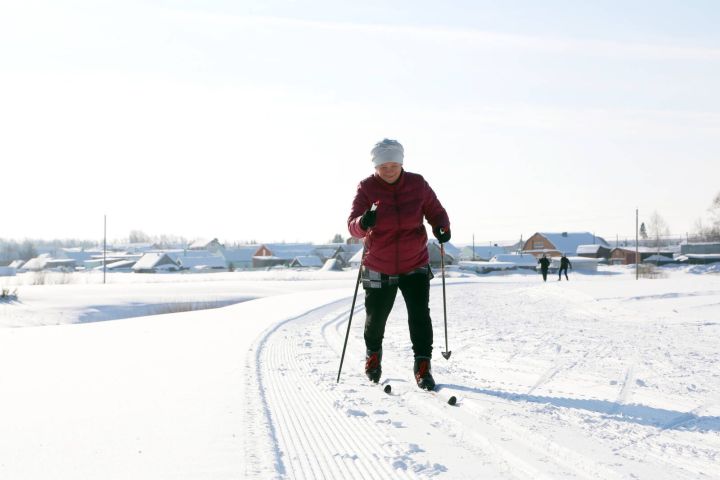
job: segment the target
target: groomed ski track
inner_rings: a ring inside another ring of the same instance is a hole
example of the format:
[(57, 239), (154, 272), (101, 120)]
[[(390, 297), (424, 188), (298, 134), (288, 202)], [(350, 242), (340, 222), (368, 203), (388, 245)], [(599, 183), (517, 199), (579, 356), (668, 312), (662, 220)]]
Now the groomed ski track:
[[(655, 435), (644, 426), (627, 433), (612, 432), (613, 425), (594, 433), (586, 424), (602, 414), (623, 416), (637, 376), (637, 355), (629, 341), (601, 342), (603, 331), (587, 331), (601, 317), (618, 314), (610, 311), (586, 311), (581, 337), (591, 339), (575, 351), (565, 351), (561, 345), (577, 341), (577, 336), (551, 326), (541, 332), (534, 331), (531, 322), (515, 326), (514, 334), (536, 342), (521, 341), (502, 361), (511, 366), (517, 361), (518, 375), (510, 378), (502, 388), (488, 389), (477, 362), (461, 367), (465, 362), (463, 348), (471, 349), (471, 342), (484, 342), (475, 329), (466, 330), (475, 338), (463, 337), (463, 328), (450, 329), (456, 336), (449, 349), (456, 350), (448, 363), (436, 352), (433, 367), (440, 389), (435, 394), (418, 391), (412, 378), (405, 311), (400, 295), (387, 326), (382, 382), (393, 385), (392, 395), (385, 394), (380, 386), (370, 385), (362, 373), (363, 354), (362, 331), (364, 316), (360, 291), (340, 383), (335, 382), (349, 314), (350, 298), (321, 306), (266, 330), (247, 357), (247, 421), (255, 440), (245, 452), (248, 478), (334, 479), (471, 478), (541, 479), (546, 478), (612, 479), (633, 478), (633, 470), (657, 478), (696, 478), (692, 458), (666, 459), (661, 452), (664, 445), (646, 445), (644, 441)], [(628, 362), (619, 374), (616, 394), (604, 413), (601, 408), (571, 408), (586, 401), (549, 397), (543, 402), (543, 388), (559, 377), (577, 374), (590, 363), (612, 356), (625, 348)], [(508, 300), (498, 287), (483, 290), (484, 321), (494, 336), (511, 331), (501, 318), (494, 318), (493, 303)], [(529, 306), (536, 309), (550, 308), (533, 288), (514, 292), (520, 295), (519, 316)], [(529, 375), (521, 360), (540, 351), (552, 351), (546, 366)], [(668, 413), (671, 420), (659, 425), (658, 435), (685, 422), (699, 421), (696, 415)], [(461, 298), (479, 285), (448, 285)], [(435, 346), (444, 345), (440, 325), (435, 317)], [(573, 298), (561, 317), (574, 315)], [(452, 394), (459, 398), (455, 408), (445, 402)], [(433, 316), (442, 318), (435, 300)], [(487, 365), (492, 370), (494, 360), (489, 358)], [(625, 436), (636, 439), (623, 443)]]

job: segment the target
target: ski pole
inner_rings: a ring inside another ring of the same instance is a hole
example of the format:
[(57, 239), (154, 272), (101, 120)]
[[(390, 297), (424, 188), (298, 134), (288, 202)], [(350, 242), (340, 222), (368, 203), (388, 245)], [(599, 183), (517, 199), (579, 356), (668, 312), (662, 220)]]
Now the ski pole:
[[(354, 312), (358, 290), (361, 276), (365, 253), (364, 243), (363, 247), (359, 269), (355, 287), (354, 292), (352, 304), (349, 316), (348, 325), (344, 342), (336, 383), (339, 383), (341, 372), (347, 345), (350, 331), (351, 324)], [(377, 208), (379, 201), (372, 205), (370, 210), (374, 212)]]
[[(362, 269), (362, 261), (361, 261), (356, 283), (354, 291), (354, 294), (351, 308), (349, 318), (344, 344), (340, 362), (336, 383), (339, 383), (341, 372), (345, 354), (350, 331), (350, 328), (354, 311), (360, 280)], [(363, 248), (363, 257), (364, 255), (364, 246)]]
[[(444, 352), (442, 352), (442, 356), (447, 360), (449, 359), (452, 352), (448, 350), (448, 342), (447, 323), (446, 302), (445, 279), (444, 251), (444, 246), (440, 242), (441, 260), (442, 285), (443, 299), (444, 328), (445, 334), (445, 341), (446, 347)], [(445, 232), (441, 229), (441, 233)]]

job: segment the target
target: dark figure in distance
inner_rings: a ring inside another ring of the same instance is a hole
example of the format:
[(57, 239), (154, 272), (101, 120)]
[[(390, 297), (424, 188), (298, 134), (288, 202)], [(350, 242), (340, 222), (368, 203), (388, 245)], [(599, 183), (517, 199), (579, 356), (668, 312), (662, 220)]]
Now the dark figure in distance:
[(541, 272), (543, 277), (543, 281), (547, 281), (547, 276), (548, 270), (550, 263), (549, 259), (545, 256), (547, 255), (543, 253), (542, 257), (539, 259), (538, 263), (540, 266)]
[(564, 271), (566, 279), (567, 280), (569, 281), (568, 274), (568, 267), (572, 269), (572, 267), (571, 263), (564, 253), (562, 257), (561, 257), (559, 273), (558, 281), (561, 281), (561, 278)]

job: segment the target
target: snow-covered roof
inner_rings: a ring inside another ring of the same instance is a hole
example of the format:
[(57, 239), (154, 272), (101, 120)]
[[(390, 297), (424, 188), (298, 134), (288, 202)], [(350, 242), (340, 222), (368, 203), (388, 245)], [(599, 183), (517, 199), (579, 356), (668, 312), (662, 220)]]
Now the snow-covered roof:
[[(119, 260), (106, 265), (107, 270), (116, 270), (125, 268), (130, 269), (136, 264), (136, 260)], [(95, 267), (98, 271), (103, 269), (102, 265)]]
[(251, 262), (254, 255), (260, 247), (260, 245), (255, 244), (253, 245), (242, 245), (224, 249), (222, 252), (223, 255), (228, 262)]
[(264, 244), (264, 247), (268, 249), (273, 257), (277, 257), (286, 260), (291, 260), (299, 256), (310, 256), (315, 248), (314, 244), (306, 243), (278, 243), (276, 244)]
[(342, 270), (340, 263), (337, 259), (331, 258), (326, 260), (321, 269), (323, 271), (337, 271)]
[(350, 258), (349, 263), (352, 265), (359, 265), (362, 260), (362, 259), (364, 251), (362, 248), (359, 250)]
[(226, 261), (224, 256), (218, 254), (214, 254), (205, 250), (188, 250), (187, 252), (181, 255), (173, 256), (173, 258), (182, 268), (189, 269), (218, 269), (226, 267)]
[(10, 263), (8, 266), (12, 268), (19, 269), (24, 265), (25, 261), (20, 259), (19, 259)]
[(673, 262), (674, 260), (675, 259), (662, 255), (655, 254), (648, 257), (644, 259), (644, 262), (648, 262), (652, 263), (653, 262), (663, 263)]
[(175, 261), (166, 253), (155, 252), (153, 253), (146, 253), (137, 261), (133, 267), (133, 270), (137, 271), (140, 270), (149, 270), (153, 269), (162, 264), (167, 263), (171, 263), (177, 265)]
[(26, 270), (33, 271), (38, 271), (44, 269), (47, 264), (52, 258), (50, 254), (44, 253), (25, 262), (22, 268)]
[(351, 243), (349, 244), (341, 244), (339, 248), (344, 252), (355, 254), (358, 251), (362, 250), (364, 244), (360, 243)]
[(575, 253), (580, 245), (598, 244), (609, 248), (609, 245), (602, 237), (596, 236), (589, 232), (537, 232), (542, 236), (546, 238), (549, 242), (553, 244), (558, 251), (566, 254), (571, 253)]
[(188, 247), (188, 249), (193, 250), (202, 250), (207, 249), (211, 246), (217, 246), (217, 247), (221, 246), (217, 238), (211, 240), (203, 239), (198, 239), (191, 243)]
[(594, 244), (592, 245), (579, 245), (575, 253), (580, 254), (596, 254), (599, 250), (601, 247), (608, 248), (610, 248), (604, 245)]
[(496, 263), (511, 263), (515, 265), (529, 266), (533, 266), (537, 265), (538, 259), (531, 254), (498, 254), (493, 257), (489, 262)]
[[(638, 246), (637, 249), (638, 253), (646, 253), (657, 252), (658, 250), (654, 247)], [(628, 246), (624, 247), (616, 247), (611, 250), (621, 250), (626, 251), (633, 252), (637, 251), (635, 246)]]
[(294, 258), (290, 266), (311, 267), (323, 267), (323, 262), (318, 256), (314, 255), (308, 256), (299, 256)]
[(324, 246), (320, 247), (316, 247), (313, 252), (318, 256), (325, 258), (331, 258), (338, 252), (339, 248), (330, 246)]

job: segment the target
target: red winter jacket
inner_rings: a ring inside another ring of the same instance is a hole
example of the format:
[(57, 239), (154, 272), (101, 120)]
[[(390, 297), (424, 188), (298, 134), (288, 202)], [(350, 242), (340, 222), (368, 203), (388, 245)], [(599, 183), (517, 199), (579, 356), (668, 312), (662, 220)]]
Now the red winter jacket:
[[(424, 218), (434, 227), (450, 228), (448, 215), (431, 188), (421, 175), (403, 171), (395, 184), (389, 184), (376, 175), (365, 178), (359, 184), (348, 221), (348, 230), (353, 237), (365, 239), (365, 254), (364, 265), (373, 270), (390, 275), (406, 273), (428, 264), (427, 235), (423, 222)], [(360, 226), (360, 217), (376, 201), (380, 201), (376, 213), (376, 225), (367, 231)]]

